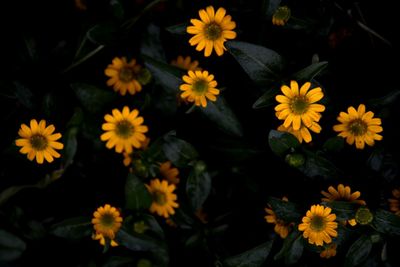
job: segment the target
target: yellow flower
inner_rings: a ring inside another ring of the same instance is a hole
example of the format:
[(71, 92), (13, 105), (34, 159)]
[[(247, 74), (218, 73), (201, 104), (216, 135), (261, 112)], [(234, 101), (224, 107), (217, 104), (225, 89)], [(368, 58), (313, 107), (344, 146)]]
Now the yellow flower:
[(141, 70), (141, 66), (137, 64), (135, 59), (133, 59), (128, 63), (126, 58), (124, 57), (121, 58), (115, 57), (105, 70), (105, 75), (111, 78), (107, 82), (107, 86), (113, 86), (114, 91), (118, 92), (124, 96), (127, 91), (132, 95), (142, 90), (142, 86), (139, 82), (137, 78), (138, 75)]
[[(123, 158), (124, 156), (123, 162), (124, 166), (128, 167), (129, 166), (131, 165), (132, 161), (132, 153), (123, 152)], [(138, 149), (142, 150), (146, 150), (150, 142), (150, 138), (146, 137), (145, 141), (141, 142), (141, 147)]]
[(125, 152), (130, 153), (133, 151), (133, 147), (140, 148), (147, 137), (143, 134), (148, 131), (148, 126), (142, 125), (144, 121), (143, 117), (138, 117), (139, 113), (137, 109), (130, 111), (129, 107), (124, 106), (122, 112), (117, 109), (112, 109), (112, 115), (106, 114), (104, 118), (106, 122), (102, 125), (102, 129), (106, 132), (101, 135), (101, 141), (107, 141), (106, 146), (107, 148), (112, 149), (115, 145), (115, 151), (119, 153)]
[(214, 75), (208, 73), (208, 71), (188, 71), (188, 75), (184, 75), (182, 78), (185, 83), (180, 86), (180, 90), (184, 92), (182, 92), (180, 97), (190, 102), (195, 102), (195, 105), (205, 107), (207, 106), (207, 99), (211, 101), (216, 101), (216, 95), (219, 95), (220, 91), (216, 89), (217, 83), (214, 79)]
[(201, 20), (195, 19), (191, 19), (192, 26), (187, 26), (187, 32), (194, 35), (189, 41), (190, 45), (195, 46), (197, 51), (200, 51), (204, 49), (204, 55), (207, 57), (211, 55), (213, 47), (218, 56), (222, 56), (224, 52), (225, 48), (224, 43), (227, 39), (232, 39), (236, 38), (236, 34), (233, 30), (236, 26), (235, 22), (231, 20), (231, 16), (226, 14), (226, 10), (223, 8), (219, 8), (216, 13), (213, 6), (208, 6), (205, 11), (204, 9), (199, 10), (199, 15)]
[(46, 121), (42, 120), (38, 123), (34, 118), (30, 122), (30, 128), (26, 124), (22, 124), (20, 129), (19, 129), (18, 133), (21, 138), (16, 140), (15, 142), (17, 146), (21, 147), (20, 153), (27, 154), (27, 158), (32, 161), (36, 156), (36, 162), (40, 164), (44, 163), (44, 159), (49, 162), (53, 162), (53, 158), (59, 158), (60, 154), (54, 149), (63, 149), (63, 144), (55, 141), (63, 136), (59, 133), (52, 134), (55, 130), (55, 128), (52, 124), (46, 127)]
[(277, 95), (276, 99), (279, 104), (275, 107), (276, 115), (279, 120), (284, 120), (283, 126), (287, 128), (292, 127), (294, 131), (300, 130), (301, 126), (312, 127), (313, 123), (319, 121), (321, 117), (320, 112), (325, 111), (325, 106), (320, 104), (316, 104), (317, 101), (321, 100), (324, 96), (320, 87), (309, 90), (311, 86), (311, 82), (307, 82), (299, 88), (297, 81), (290, 81), (290, 87), (285, 85), (281, 86), (282, 95)]
[(160, 165), (159, 171), (161, 176), (171, 184), (178, 184), (180, 180), (178, 177), (179, 173), (179, 171), (177, 168), (173, 168), (170, 161), (166, 161)]
[(351, 106), (347, 109), (348, 113), (342, 112), (341, 111), (337, 119), (341, 124), (336, 125), (333, 127), (334, 131), (339, 132), (338, 136), (345, 138), (347, 143), (351, 145), (355, 143), (357, 149), (364, 149), (365, 143), (370, 146), (373, 146), (375, 142), (374, 140), (382, 140), (382, 135), (378, 134), (383, 131), (380, 118), (374, 118), (374, 113), (370, 111), (366, 112), (366, 108), (364, 104), (360, 104), (357, 110)]
[(201, 70), (200, 66), (199, 68), (199, 63), (197, 60), (191, 61), (191, 57), (189, 56), (185, 57), (185, 58), (182, 56), (178, 56), (176, 60), (172, 60), (170, 64), (184, 70), (193, 70), (191, 71)]
[(151, 195), (152, 195), (153, 201), (150, 207), (150, 212), (156, 213), (160, 216), (167, 218), (171, 215), (175, 214), (174, 208), (178, 208), (178, 203), (176, 203), (177, 195), (172, 192), (177, 188), (173, 184), (169, 184), (165, 179), (161, 181), (157, 178), (150, 181), (150, 185), (145, 184), (147, 188)]
[(278, 26), (284, 26), (289, 19), (291, 15), (291, 10), (286, 6), (280, 6), (275, 12), (272, 17), (272, 24)]
[(303, 140), (307, 143), (311, 142), (312, 141), (312, 137), (310, 132), (309, 130), (319, 134), (322, 129), (320, 125), (316, 122), (313, 122), (311, 126), (308, 128), (303, 125), (301, 125), (300, 129), (296, 131), (295, 130), (294, 131), (292, 126), (289, 126), (289, 128), (286, 128), (283, 124), (279, 126), (277, 130), (283, 132), (287, 132), (295, 136), (301, 144), (303, 141)]
[[(96, 233), (92, 235), (92, 239), (95, 240), (99, 240), (99, 243), (104, 246), (105, 246), (105, 238), (103, 234), (99, 233)], [(119, 246), (118, 245), (118, 244), (115, 240), (111, 239), (110, 241), (110, 245), (113, 247)]]
[[(278, 218), (275, 213), (272, 209), (270, 205), (269, 206), (268, 204), (269, 208), (265, 208), (265, 210), (268, 215), (267, 215), (264, 217), (266, 221), (266, 222), (275, 224), (274, 230), (282, 239), (286, 238), (289, 232), (291, 223), (287, 223), (284, 221)], [(285, 197), (283, 197), (282, 200), (287, 202), (289, 200)]]
[(319, 205), (312, 205), (310, 210), (307, 211), (306, 215), (302, 219), (302, 223), (298, 227), (299, 231), (303, 231), (303, 237), (308, 239), (309, 244), (316, 244), (317, 246), (321, 246), (325, 243), (328, 244), (332, 242), (332, 237), (337, 237), (337, 231), (338, 223), (334, 221), (336, 220), (336, 214), (331, 214), (331, 208), (326, 207)]
[(333, 243), (329, 244), (330, 245), (325, 246), (324, 250), (320, 253), (320, 257), (328, 259), (335, 256), (337, 252), (336, 250), (337, 248), (337, 244)]
[(390, 210), (396, 214), (396, 215), (400, 216), (400, 188), (398, 189), (394, 189), (392, 192), (392, 194), (394, 198), (389, 199), (389, 204)]
[(114, 207), (107, 204), (106, 205), (98, 208), (93, 214), (94, 218), (92, 219), (92, 223), (97, 234), (101, 234), (105, 237), (112, 239), (114, 239), (116, 234), (120, 228), (123, 220), (121, 216), (119, 211)]
[(326, 202), (337, 201), (346, 201), (356, 203), (362, 205), (366, 205), (366, 201), (358, 199), (360, 197), (361, 193), (358, 191), (351, 193), (351, 188), (348, 186), (344, 186), (343, 184), (339, 184), (336, 190), (333, 186), (329, 186), (328, 191), (329, 192), (321, 191), (321, 194), (325, 196), (326, 197), (321, 199), (321, 200)]

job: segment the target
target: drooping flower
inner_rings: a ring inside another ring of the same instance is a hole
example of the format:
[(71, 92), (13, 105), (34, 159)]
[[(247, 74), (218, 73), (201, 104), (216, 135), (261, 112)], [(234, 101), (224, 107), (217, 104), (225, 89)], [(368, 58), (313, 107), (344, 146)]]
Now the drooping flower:
[(291, 14), (291, 10), (286, 6), (281, 6), (277, 8), (272, 17), (272, 24), (278, 26), (284, 26), (290, 18)]
[(163, 162), (165, 163), (160, 164), (159, 172), (161, 177), (168, 181), (168, 183), (173, 184), (178, 184), (180, 180), (178, 176), (179, 176), (179, 170), (176, 168), (172, 167), (172, 165), (170, 161)]
[(323, 98), (324, 96), (320, 87), (314, 88), (310, 90), (311, 83), (307, 82), (299, 88), (297, 81), (290, 81), (290, 88), (286, 85), (281, 86), (282, 95), (276, 95), (276, 101), (280, 103), (275, 108), (277, 118), (284, 121), (283, 126), (286, 128), (292, 127), (294, 131), (299, 131), (302, 125), (308, 128), (312, 127), (314, 123), (319, 121), (321, 117), (320, 111), (321, 112), (325, 111), (325, 105), (315, 103)]
[(20, 129), (19, 129), (18, 133), (21, 138), (16, 140), (15, 142), (17, 146), (21, 147), (20, 153), (27, 154), (27, 158), (32, 161), (35, 157), (37, 163), (42, 164), (45, 160), (50, 163), (53, 162), (54, 158), (59, 158), (60, 154), (54, 149), (63, 149), (63, 144), (56, 141), (63, 136), (59, 133), (54, 133), (55, 129), (54, 125), (50, 125), (46, 127), (46, 120), (40, 120), (39, 124), (34, 118), (30, 122), (30, 127), (25, 124), (22, 124)]
[(141, 147), (146, 138), (145, 134), (148, 130), (148, 126), (142, 125), (144, 121), (143, 117), (138, 116), (140, 112), (136, 109), (130, 111), (129, 107), (125, 106), (122, 110), (122, 112), (117, 109), (112, 109), (112, 115), (106, 114), (104, 118), (106, 122), (102, 125), (102, 129), (106, 132), (101, 135), (101, 141), (107, 141), (106, 146), (107, 148), (112, 149), (114, 146), (116, 152), (121, 153), (123, 152), (130, 153), (133, 151), (133, 147), (137, 148)]
[(325, 246), (323, 251), (320, 253), (320, 257), (323, 258), (330, 259), (328, 258), (334, 257), (337, 253), (337, 245), (336, 243), (332, 243), (330, 244)]
[(396, 214), (396, 215), (400, 216), (400, 188), (398, 189), (393, 189), (392, 194), (394, 198), (391, 198), (387, 201), (389, 201), (389, 206), (390, 210)]
[(201, 20), (195, 19), (191, 19), (192, 26), (187, 26), (187, 32), (194, 35), (189, 41), (190, 45), (195, 46), (197, 51), (202, 51), (204, 48), (204, 54), (206, 57), (210, 56), (214, 48), (218, 56), (222, 56), (224, 52), (225, 48), (224, 43), (227, 39), (232, 39), (236, 38), (236, 34), (233, 30), (236, 26), (235, 22), (231, 20), (231, 16), (226, 14), (226, 10), (223, 8), (219, 8), (216, 13), (213, 6), (208, 6), (205, 11), (204, 9), (199, 10), (199, 15)]
[(196, 106), (207, 107), (207, 99), (211, 101), (216, 101), (216, 95), (219, 95), (220, 91), (216, 89), (217, 83), (214, 79), (214, 75), (208, 73), (208, 71), (188, 71), (188, 75), (184, 75), (182, 78), (185, 83), (180, 86), (180, 90), (184, 92), (182, 92), (180, 97), (190, 102), (194, 102)]
[[(92, 239), (95, 240), (99, 240), (99, 243), (103, 246), (105, 246), (105, 238), (103, 234), (99, 233), (95, 233), (92, 235)], [(110, 240), (110, 244), (113, 248), (114, 247), (118, 246), (118, 243), (113, 239)]]
[(113, 86), (114, 91), (118, 92), (124, 96), (128, 91), (132, 95), (142, 90), (142, 86), (138, 80), (138, 75), (141, 70), (141, 66), (137, 64), (135, 59), (133, 59), (128, 63), (125, 57), (120, 58), (116, 57), (112, 60), (112, 64), (109, 64), (105, 70), (105, 75), (111, 78), (107, 82), (107, 86)]
[(157, 177), (156, 179), (151, 180), (149, 185), (146, 184), (146, 186), (151, 195), (152, 195), (153, 201), (150, 207), (150, 212), (156, 213), (160, 216), (167, 218), (171, 215), (175, 214), (174, 208), (178, 208), (178, 204), (176, 201), (178, 196), (172, 192), (177, 188), (172, 184), (170, 184), (165, 180), (160, 181)]
[(177, 59), (171, 61), (171, 65), (172, 65), (184, 70), (193, 70), (191, 71), (201, 70), (201, 68), (199, 66), (199, 62), (196, 60), (192, 61), (190, 56), (182, 57), (184, 56), (178, 56)]
[(332, 237), (337, 237), (337, 231), (338, 223), (334, 221), (336, 220), (336, 215), (331, 213), (331, 208), (326, 207), (319, 205), (312, 205), (310, 210), (307, 211), (306, 215), (302, 219), (302, 223), (298, 225), (299, 231), (303, 231), (303, 237), (307, 239), (310, 244), (314, 244), (321, 247), (324, 243), (329, 244), (332, 242)]
[(346, 110), (349, 112), (341, 112), (337, 118), (337, 120), (342, 124), (334, 125), (333, 130), (340, 133), (337, 135), (346, 138), (346, 142), (350, 145), (353, 145), (355, 143), (357, 149), (362, 149), (365, 147), (365, 143), (370, 146), (372, 146), (375, 144), (375, 140), (382, 140), (382, 135), (378, 134), (383, 131), (380, 118), (374, 118), (374, 113), (370, 111), (366, 112), (366, 108), (364, 104), (360, 104), (357, 110), (351, 106)]
[[(289, 233), (290, 227), (291, 227), (291, 223), (288, 223), (281, 219), (277, 217), (277, 216), (273, 210), (272, 209), (270, 205), (269, 206), (268, 204), (269, 208), (265, 208), (265, 210), (267, 214), (264, 218), (265, 218), (266, 222), (275, 224), (274, 229), (275, 233), (277, 233), (282, 239), (286, 238)], [(282, 200), (287, 202), (289, 200), (285, 197), (283, 197)]]
[(114, 239), (116, 234), (119, 230), (121, 226), (123, 220), (121, 216), (119, 211), (114, 207), (113, 207), (108, 204), (100, 207), (93, 213), (94, 218), (92, 220), (96, 234), (101, 234), (105, 237), (112, 239)]
[(320, 125), (316, 122), (313, 122), (311, 126), (307, 128), (305, 125), (301, 125), (300, 129), (295, 131), (291, 125), (287, 129), (283, 124), (278, 127), (277, 130), (283, 132), (287, 132), (293, 135), (297, 138), (300, 143), (304, 142), (308, 143), (312, 141), (312, 137), (310, 131), (308, 130), (310, 130), (315, 133), (320, 133), (322, 129)]

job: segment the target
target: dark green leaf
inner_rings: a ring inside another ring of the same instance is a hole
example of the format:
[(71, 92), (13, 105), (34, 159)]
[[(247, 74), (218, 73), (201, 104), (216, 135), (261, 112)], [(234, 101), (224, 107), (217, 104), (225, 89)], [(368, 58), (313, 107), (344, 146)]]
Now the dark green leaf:
[(257, 99), (255, 103), (253, 104), (253, 108), (256, 109), (264, 107), (268, 107), (277, 104), (275, 97), (280, 92), (279, 87), (280, 86), (271, 86), (261, 97)]
[(376, 211), (372, 224), (375, 229), (381, 233), (400, 236), (400, 217), (388, 211), (382, 210), (380, 209)]
[(112, 102), (116, 99), (116, 95), (111, 91), (107, 91), (96, 87), (92, 85), (81, 83), (72, 83), (71, 86), (80, 102), (81, 102), (82, 106), (90, 112), (94, 113), (98, 112), (104, 108), (108, 104)]
[(284, 201), (280, 199), (273, 197), (269, 197), (268, 200), (268, 204), (271, 205), (272, 209), (278, 218), (288, 223), (298, 221), (302, 216), (302, 215), (298, 210), (298, 206), (295, 204), (291, 202)]
[(101, 266), (104, 267), (119, 267), (128, 266), (132, 266), (133, 259), (129, 257), (125, 257), (113, 256), (106, 260), (106, 262)]
[(168, 135), (164, 137), (166, 141), (163, 146), (163, 150), (166, 156), (175, 166), (180, 167), (187, 167), (188, 163), (194, 160), (199, 156), (195, 148), (189, 143), (172, 135)]
[(64, 142), (65, 146), (63, 152), (64, 153), (63, 158), (64, 164), (64, 168), (67, 167), (71, 164), (72, 164), (77, 150), (77, 140), (76, 135), (77, 137), (78, 129), (75, 127), (71, 127), (64, 136)]
[(275, 154), (282, 157), (286, 155), (291, 149), (295, 149), (300, 146), (300, 144), (296, 137), (291, 134), (286, 132), (282, 132), (275, 130), (271, 130), (269, 133), (268, 141), (271, 149)]
[(332, 162), (325, 158), (321, 156), (311, 152), (307, 151), (306, 156), (306, 161), (304, 165), (299, 167), (298, 169), (305, 175), (311, 178), (320, 177), (321, 177), (328, 180), (337, 178), (340, 176), (340, 172), (337, 168)]
[(198, 108), (205, 116), (216, 124), (218, 128), (219, 128), (228, 134), (231, 134), (235, 136), (242, 136), (243, 134), (242, 130), (242, 126), (229, 106), (222, 96), (219, 96), (216, 102), (211, 102), (209, 101), (206, 108)]
[(63, 221), (52, 226), (51, 231), (51, 233), (55, 235), (56, 236), (69, 239), (78, 239), (85, 238), (91, 235), (93, 230), (93, 229), (90, 218), (82, 217), (78, 217), (74, 218), (71, 218)]
[(142, 217), (146, 224), (147, 225), (149, 226), (149, 230), (155, 233), (160, 239), (164, 239), (165, 237), (164, 232), (162, 228), (154, 217), (154, 216), (146, 214), (143, 214)]
[(14, 95), (23, 106), (29, 109), (33, 109), (34, 107), (34, 96), (31, 90), (19, 81), (15, 81), (14, 84), (15, 88), (14, 91)]
[(281, 2), (281, 0), (264, 0), (263, 3), (263, 12), (267, 17), (268, 19), (271, 18), (274, 13), (279, 6)]
[(16, 236), (4, 230), (0, 229), (0, 263), (3, 261), (12, 261), (20, 257), (23, 252), (25, 251), (26, 247), (26, 243)]
[(230, 257), (224, 260), (223, 262), (225, 267), (259, 267), (263, 265), (263, 264), (266, 260), (269, 254), (272, 247), (273, 241), (274, 240), (270, 240), (252, 249), (235, 256)]
[(295, 229), (285, 238), (283, 245), (280, 251), (274, 256), (274, 260), (277, 260), (282, 259), (291, 248), (293, 244), (297, 239), (300, 235), (301, 238), (301, 235), (299, 231)]
[(111, 23), (104, 23), (102, 24), (98, 24), (89, 29), (86, 35), (89, 40), (95, 44), (102, 45), (110, 45), (116, 43), (119, 37), (118, 34), (119, 29), (118, 28), (115, 24)]
[(329, 138), (323, 145), (323, 149), (327, 151), (334, 152), (339, 152), (343, 149), (344, 145), (344, 138), (337, 136), (335, 137)]
[(362, 235), (358, 240), (354, 242), (347, 253), (345, 263), (345, 267), (351, 267), (356, 266), (360, 264), (366, 260), (371, 251), (372, 247), (372, 241), (371, 241), (369, 236), (367, 235)]
[(320, 62), (312, 64), (301, 70), (293, 74), (292, 78), (295, 80), (300, 81), (307, 82), (311, 81), (314, 77), (318, 75), (328, 66), (328, 62), (324, 61), (322, 62)]
[(160, 60), (161, 62), (165, 62), (166, 59), (164, 51), (162, 45), (160, 37), (160, 28), (154, 24), (150, 24), (147, 28), (146, 34), (145, 35), (143, 39), (142, 37), (142, 42), (140, 50), (142, 54), (156, 60)]
[(126, 204), (126, 208), (134, 210), (139, 210), (148, 209), (152, 203), (152, 199), (151, 195), (148, 191), (144, 184), (138, 177), (131, 173), (129, 173), (126, 180), (125, 189)]
[(133, 251), (150, 251), (158, 248), (158, 246), (157, 241), (146, 236), (142, 235), (134, 235), (129, 233), (122, 229), (117, 232), (116, 237), (116, 242), (121, 245)]
[(120, 0), (110, 0), (110, 2), (111, 10), (115, 18), (117, 18), (120, 22), (124, 17), (124, 9), (122, 4)]
[(192, 170), (188, 178), (186, 185), (186, 192), (188, 196), (192, 209), (195, 211), (202, 207), (203, 204), (207, 198), (210, 193), (211, 189), (211, 178), (208, 172), (204, 171), (198, 173), (196, 170)]
[(166, 30), (171, 33), (174, 34), (180, 34), (182, 35), (187, 33), (186, 30), (189, 25), (192, 25), (188, 23), (183, 23), (181, 24), (175, 25), (167, 27)]
[(353, 203), (345, 201), (333, 201), (331, 202), (326, 202), (326, 206), (332, 208), (332, 213), (336, 214), (337, 220), (341, 221), (344, 220), (348, 220), (353, 219), (355, 218), (355, 214), (360, 205), (356, 203)]
[(304, 240), (302, 236), (300, 235), (293, 243), (291, 247), (290, 247), (285, 255), (285, 264), (288, 265), (295, 264), (301, 257), (303, 253), (304, 245)]
[(229, 51), (235, 58), (249, 76), (256, 84), (264, 86), (267, 84), (270, 84), (274, 82), (278, 79), (283, 67), (283, 60), (281, 56), (274, 51), (264, 47), (244, 42), (234, 41), (230, 41), (225, 44)]
[(20, 186), (12, 186), (8, 188), (1, 191), (0, 196), (0, 206), (4, 204), (10, 198), (16, 194), (20, 191), (24, 189), (31, 188), (35, 188), (38, 186), (36, 185), (22, 185)]
[(400, 95), (400, 90), (397, 89), (390, 92), (386, 95), (380, 98), (372, 99), (367, 102), (367, 105), (376, 108), (381, 108), (390, 105), (395, 102)]
[(377, 172), (381, 170), (383, 165), (384, 153), (383, 149), (379, 148), (373, 151), (367, 161), (367, 163), (370, 167), (373, 170)]

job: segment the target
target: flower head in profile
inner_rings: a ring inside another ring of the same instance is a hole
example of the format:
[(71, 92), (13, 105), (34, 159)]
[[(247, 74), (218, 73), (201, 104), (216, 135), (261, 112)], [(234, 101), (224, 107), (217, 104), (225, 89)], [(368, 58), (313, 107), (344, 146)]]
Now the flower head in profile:
[(187, 32), (194, 35), (189, 41), (190, 45), (195, 46), (197, 51), (201, 51), (204, 50), (204, 54), (206, 57), (210, 56), (213, 50), (214, 49), (218, 56), (222, 56), (226, 49), (224, 44), (227, 39), (232, 39), (236, 38), (236, 34), (233, 30), (236, 26), (235, 22), (231, 20), (231, 16), (226, 14), (226, 10), (223, 8), (219, 8), (215, 13), (214, 7), (208, 6), (205, 10), (203, 9), (199, 10), (200, 19), (191, 19), (192, 26), (187, 26)]
[(277, 8), (272, 17), (272, 24), (276, 26), (284, 26), (290, 18), (291, 16), (291, 9), (286, 6), (281, 6)]
[(109, 64), (105, 70), (105, 75), (111, 78), (107, 82), (107, 86), (113, 86), (114, 91), (118, 92), (124, 96), (128, 91), (132, 95), (142, 90), (142, 86), (138, 80), (138, 76), (141, 70), (141, 66), (137, 64), (135, 59), (132, 59), (129, 63), (125, 57), (120, 58), (116, 57), (112, 60), (112, 64)]
[(324, 243), (329, 244), (332, 242), (332, 237), (337, 237), (337, 231), (338, 223), (334, 221), (336, 220), (336, 215), (331, 213), (331, 208), (326, 207), (319, 205), (312, 205), (310, 210), (307, 211), (306, 215), (302, 219), (302, 223), (298, 227), (299, 231), (303, 231), (303, 237), (307, 239), (310, 244), (314, 244), (321, 247)]
[[(277, 217), (277, 216), (269, 204), (269, 208), (265, 208), (265, 212), (268, 214), (264, 217), (266, 221), (266, 222), (275, 224), (274, 229), (275, 233), (277, 233), (282, 239), (286, 238), (289, 232), (291, 225), (291, 223), (288, 223), (281, 219)], [(286, 202), (289, 200), (285, 197), (283, 197), (282, 200)]]
[[(103, 234), (99, 233), (95, 233), (92, 235), (92, 239), (94, 240), (98, 240), (101, 245), (104, 246), (105, 246), (106, 242), (106, 240)], [(118, 243), (113, 239), (111, 239), (110, 242), (110, 246), (113, 247), (119, 246), (118, 245)]]
[(178, 176), (179, 176), (179, 171), (177, 168), (173, 167), (171, 162), (170, 161), (166, 161), (166, 162), (160, 164), (159, 171), (161, 177), (166, 180), (171, 184), (178, 184), (180, 180)]
[(171, 61), (171, 65), (172, 65), (184, 70), (193, 70), (191, 71), (201, 70), (201, 68), (199, 66), (199, 62), (196, 60), (192, 60), (190, 56), (182, 57), (184, 56), (178, 56), (177, 59)]
[(136, 109), (130, 111), (129, 107), (125, 106), (121, 111), (117, 109), (112, 109), (112, 115), (106, 114), (104, 118), (106, 122), (102, 125), (102, 129), (106, 132), (101, 135), (101, 141), (107, 141), (106, 146), (107, 148), (111, 149), (115, 146), (115, 151), (119, 153), (125, 152), (130, 153), (133, 151), (133, 147), (137, 149), (141, 147), (146, 138), (145, 134), (148, 130), (148, 126), (142, 125), (144, 121), (143, 117), (138, 116), (140, 112)]
[(328, 259), (335, 256), (337, 252), (337, 245), (336, 243), (332, 243), (325, 246), (323, 250), (320, 254), (320, 257)]
[(320, 133), (322, 129), (320, 125), (316, 122), (313, 122), (311, 126), (309, 127), (304, 126), (306, 125), (301, 125), (300, 129), (295, 131), (291, 125), (287, 129), (283, 124), (278, 127), (277, 130), (283, 132), (287, 132), (293, 135), (297, 138), (300, 143), (304, 142), (308, 143), (312, 141), (312, 137), (310, 131), (310, 130), (315, 133)]
[(151, 180), (149, 185), (145, 184), (148, 190), (152, 196), (153, 201), (150, 207), (150, 212), (155, 213), (168, 219), (172, 215), (176, 213), (174, 209), (179, 206), (176, 201), (178, 196), (172, 192), (176, 189), (175, 185), (169, 183), (165, 180), (160, 181), (157, 177), (156, 179)]
[(312, 127), (314, 122), (318, 122), (322, 116), (319, 114), (325, 110), (325, 105), (315, 103), (323, 98), (324, 96), (320, 87), (314, 88), (310, 90), (311, 86), (310, 81), (303, 84), (299, 90), (299, 84), (295, 81), (290, 81), (290, 88), (286, 85), (281, 86), (282, 95), (276, 95), (276, 101), (280, 103), (275, 108), (277, 118), (284, 121), (283, 126), (286, 128), (292, 127), (294, 131), (299, 131), (302, 125), (308, 128)]
[(378, 134), (383, 131), (380, 118), (374, 118), (374, 113), (370, 111), (366, 112), (366, 108), (364, 104), (360, 104), (357, 109), (351, 106), (347, 109), (347, 113), (342, 111), (336, 119), (341, 123), (333, 127), (334, 131), (339, 132), (338, 136), (346, 138), (346, 142), (350, 145), (353, 145), (355, 143), (357, 149), (362, 149), (365, 147), (365, 143), (370, 146), (374, 146), (375, 140), (382, 140), (382, 135)]
[(208, 73), (208, 71), (188, 71), (188, 75), (184, 75), (182, 78), (185, 83), (180, 86), (180, 90), (184, 92), (182, 92), (180, 97), (190, 102), (194, 102), (196, 106), (207, 107), (207, 99), (211, 101), (216, 101), (216, 95), (219, 95), (220, 91), (216, 89), (217, 83), (214, 79), (214, 75)]
[(25, 124), (22, 124), (20, 130), (19, 128), (18, 134), (21, 138), (16, 140), (15, 142), (17, 146), (21, 147), (20, 153), (27, 154), (27, 158), (32, 161), (35, 157), (37, 163), (42, 164), (45, 160), (50, 163), (53, 162), (54, 158), (59, 158), (60, 154), (55, 150), (63, 149), (63, 144), (56, 141), (63, 136), (59, 133), (54, 133), (55, 129), (54, 125), (50, 125), (46, 127), (46, 120), (40, 120), (39, 124), (34, 118), (30, 122), (30, 127)]
[[(134, 151), (130, 153), (124, 152), (123, 153), (123, 158), (124, 156), (123, 162), (124, 166), (128, 167), (129, 166), (132, 164), (132, 157), (133, 157), (135, 153)], [(141, 148), (140, 146), (139, 150), (146, 150), (150, 142), (150, 138), (146, 137), (145, 141), (141, 142)]]
[(120, 215), (120, 212), (115, 208), (106, 203), (106, 205), (99, 207), (93, 214), (92, 224), (93, 224), (96, 234), (100, 234), (104, 237), (106, 237), (110, 239), (114, 239), (116, 234), (119, 230), (122, 224), (123, 219)]
[(389, 202), (389, 206), (390, 210), (396, 214), (396, 215), (400, 216), (400, 188), (395, 188), (397, 189), (393, 189), (392, 193), (393, 197), (388, 200)]

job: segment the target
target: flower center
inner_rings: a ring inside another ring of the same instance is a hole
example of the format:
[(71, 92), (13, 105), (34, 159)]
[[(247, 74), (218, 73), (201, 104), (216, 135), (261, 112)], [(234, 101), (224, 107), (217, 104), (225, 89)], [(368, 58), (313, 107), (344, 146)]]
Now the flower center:
[(222, 34), (222, 30), (220, 26), (221, 25), (219, 25), (215, 23), (209, 23), (205, 28), (205, 35), (208, 40), (216, 40), (220, 38)]
[(134, 127), (130, 122), (126, 120), (121, 120), (123, 121), (118, 122), (116, 126), (115, 133), (120, 137), (124, 139), (126, 139), (132, 136), (134, 132)]
[(286, 22), (290, 18), (291, 14), (291, 10), (286, 6), (282, 6), (278, 8), (273, 15), (276, 19), (282, 20)]
[(111, 228), (114, 226), (115, 220), (114, 216), (112, 214), (106, 213), (108, 214), (103, 214), (100, 221), (102, 226), (104, 227)]
[(38, 134), (37, 135), (33, 135), (30, 139), (30, 141), (32, 148), (39, 151), (43, 150), (47, 148), (48, 143), (47, 139), (42, 135)]
[(292, 111), (296, 114), (302, 114), (306, 112), (308, 108), (309, 104), (307, 100), (305, 98), (301, 97), (298, 97), (294, 98), (291, 104)]
[(121, 69), (119, 73), (119, 79), (122, 81), (127, 83), (128, 82), (132, 81), (134, 77), (134, 73), (132, 69), (124, 67), (124, 68)]
[(155, 191), (153, 195), (154, 200), (157, 204), (163, 206), (161, 205), (165, 205), (167, 201), (165, 193), (160, 191)]
[(199, 80), (195, 82), (192, 87), (192, 90), (199, 95), (204, 95), (205, 93), (208, 89), (208, 82), (204, 80)]
[(351, 133), (356, 136), (360, 136), (365, 134), (367, 131), (367, 124), (363, 121), (360, 119), (356, 119), (349, 123), (349, 124), (348, 128)]
[(310, 228), (314, 231), (315, 231), (319, 232), (325, 229), (325, 225), (326, 225), (324, 218), (320, 216), (315, 216), (311, 219)]

